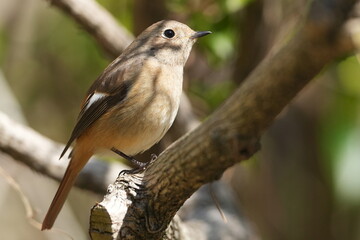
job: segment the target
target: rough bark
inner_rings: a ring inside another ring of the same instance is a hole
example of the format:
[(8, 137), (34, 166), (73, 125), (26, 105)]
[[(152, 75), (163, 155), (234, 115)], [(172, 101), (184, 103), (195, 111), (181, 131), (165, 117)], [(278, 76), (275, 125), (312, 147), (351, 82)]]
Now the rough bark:
[(203, 184), (217, 180), (227, 168), (239, 162), (248, 158), (257, 151), (259, 147), (258, 140), (263, 132), (298, 92), (326, 66), (337, 58), (353, 51), (354, 47), (350, 36), (344, 29), (344, 24), (355, 1), (324, 1), (313, 1), (307, 16), (296, 34), (275, 53), (269, 54), (230, 98), (200, 126), (190, 133), (180, 139), (163, 152), (154, 163), (149, 166), (143, 174), (133, 175), (121, 175), (109, 189), (104, 201), (96, 205), (92, 211), (91, 226), (90, 234), (94, 239), (103, 233), (111, 239), (181, 239), (181, 229), (174, 235), (174, 229), (182, 228), (182, 223), (171, 221), (182, 204)]

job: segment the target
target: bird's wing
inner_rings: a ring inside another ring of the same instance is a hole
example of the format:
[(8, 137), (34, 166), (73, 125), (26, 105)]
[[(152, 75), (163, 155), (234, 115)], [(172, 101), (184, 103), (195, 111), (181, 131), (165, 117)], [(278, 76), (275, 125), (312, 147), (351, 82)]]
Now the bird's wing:
[(84, 102), (81, 110), (76, 124), (72, 132), (71, 136), (66, 145), (63, 151), (60, 156), (60, 158), (64, 155), (74, 140), (81, 136), (91, 125), (105, 113), (111, 109), (111, 108), (120, 103), (124, 100), (132, 86), (131, 81), (126, 81), (125, 76), (128, 69), (132, 69), (133, 70), (137, 68), (136, 64), (130, 68), (117, 68), (115, 64), (111, 69), (107, 68), (101, 76), (96, 80), (90, 88), (88, 92), (87, 97)]

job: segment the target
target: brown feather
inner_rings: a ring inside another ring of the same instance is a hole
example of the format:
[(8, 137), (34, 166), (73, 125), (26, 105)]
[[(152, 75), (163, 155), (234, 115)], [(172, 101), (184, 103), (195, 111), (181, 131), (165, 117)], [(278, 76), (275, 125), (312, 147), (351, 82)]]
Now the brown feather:
[(65, 174), (55, 195), (43, 222), (41, 230), (51, 229), (59, 213), (62, 208), (69, 193), (71, 188), (75, 182), (76, 178), (83, 167), (91, 156), (93, 152), (83, 152), (85, 151), (79, 152), (76, 148), (73, 155), (73, 156), (66, 170)]
[[(78, 118), (77, 122), (67, 143), (65, 147), (60, 156), (61, 159), (63, 156), (74, 141), (79, 137), (99, 118), (113, 107), (117, 105), (121, 107), (121, 101), (126, 98), (127, 94), (131, 88), (135, 81), (125, 81), (124, 77), (126, 73), (129, 68), (116, 69), (116, 65), (109, 65), (113, 67), (107, 70), (93, 83), (88, 92), (87, 97), (83, 105)], [(90, 99), (96, 93), (105, 93), (107, 96), (99, 99), (93, 103), (89, 107)], [(140, 69), (140, 66), (135, 65), (131, 69), (132, 71)], [(114, 60), (115, 62), (119, 60)]]

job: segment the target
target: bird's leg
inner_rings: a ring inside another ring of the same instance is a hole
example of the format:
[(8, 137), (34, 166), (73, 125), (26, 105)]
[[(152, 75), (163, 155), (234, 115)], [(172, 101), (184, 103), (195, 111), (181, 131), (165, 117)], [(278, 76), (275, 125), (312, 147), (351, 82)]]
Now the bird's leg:
[(134, 169), (128, 170), (123, 170), (120, 172), (120, 176), (122, 174), (134, 174), (139, 173), (143, 171), (158, 158), (156, 154), (151, 154), (151, 160), (147, 162), (141, 162), (135, 159), (134, 157), (126, 155), (126, 154), (119, 150), (113, 147), (111, 150), (120, 156), (126, 159), (136, 166)]
[(120, 156), (124, 158), (129, 161), (136, 166), (134, 169), (128, 170), (122, 170), (119, 175), (126, 174), (134, 174), (142, 172), (146, 167), (148, 164), (149, 163), (144, 163), (137, 160), (134, 157), (126, 155), (126, 154), (119, 150), (113, 147), (111, 150)]
[(141, 162), (135, 159), (134, 157), (126, 155), (126, 154), (119, 150), (113, 147), (112, 149), (111, 147), (111, 150), (120, 156), (124, 158), (129, 161), (137, 167), (140, 168), (145, 166), (147, 164), (142, 162)]

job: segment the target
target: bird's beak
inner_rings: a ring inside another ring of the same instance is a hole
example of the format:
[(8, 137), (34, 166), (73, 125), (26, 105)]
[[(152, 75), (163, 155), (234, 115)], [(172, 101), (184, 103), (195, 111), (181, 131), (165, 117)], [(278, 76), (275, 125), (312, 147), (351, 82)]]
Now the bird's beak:
[(197, 31), (199, 32), (195, 32), (190, 38), (192, 39), (196, 39), (207, 35), (213, 33), (210, 31)]

